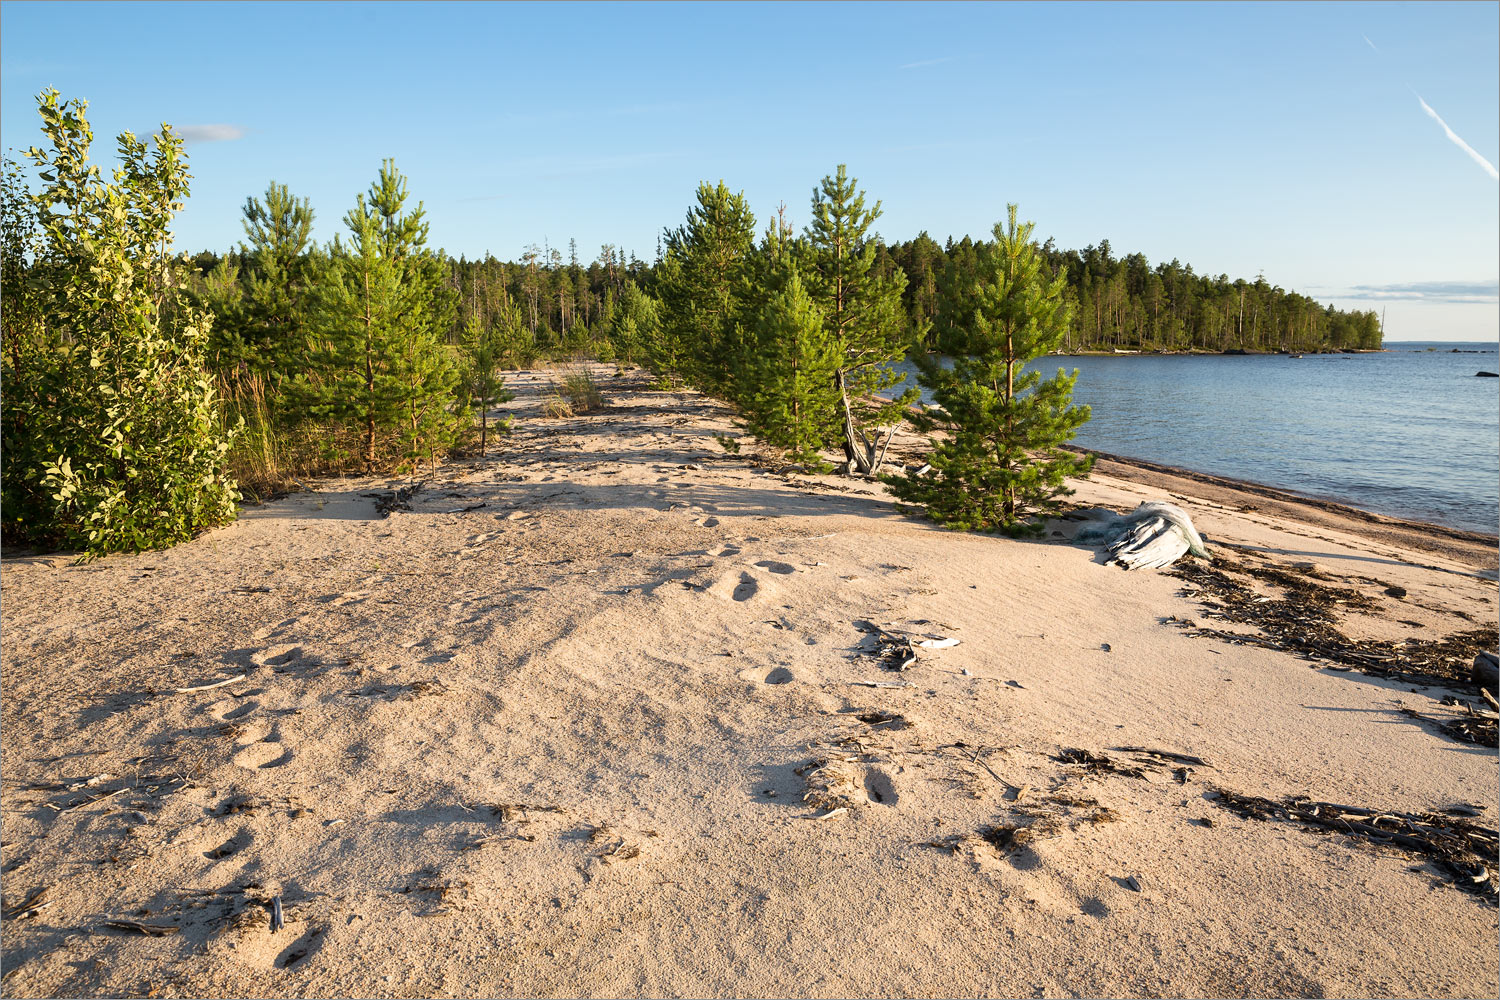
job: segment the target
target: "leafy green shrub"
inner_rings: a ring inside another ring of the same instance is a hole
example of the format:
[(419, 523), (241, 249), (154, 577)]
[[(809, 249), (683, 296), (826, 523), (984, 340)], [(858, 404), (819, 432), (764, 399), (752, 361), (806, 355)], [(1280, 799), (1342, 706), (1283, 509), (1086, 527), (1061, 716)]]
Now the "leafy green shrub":
[(234, 518), (238, 492), (224, 469), (236, 429), (221, 428), (218, 401), (203, 357), (213, 317), (193, 307), (184, 295), (185, 265), (169, 256), (171, 220), (189, 191), (181, 140), (164, 124), (152, 151), (129, 131), (117, 139), (121, 165), (107, 183), (87, 158), (93, 137), (82, 101), (61, 103), (54, 89), (38, 97), (43, 132), (53, 148), (28, 150), (45, 186), (32, 196), (11, 169), (6, 184), (5, 257), (19, 273), (7, 275), (4, 296), (3, 486), (5, 540), (82, 549), (86, 555), (164, 547)]

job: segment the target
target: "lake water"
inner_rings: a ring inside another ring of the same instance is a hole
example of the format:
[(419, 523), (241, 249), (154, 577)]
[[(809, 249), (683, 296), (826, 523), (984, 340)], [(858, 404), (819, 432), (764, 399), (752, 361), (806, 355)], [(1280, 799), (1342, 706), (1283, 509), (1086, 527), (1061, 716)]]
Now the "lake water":
[[(1092, 406), (1092, 419), (1077, 433), (1076, 445), (1209, 474), (1254, 481), (1388, 515), (1494, 534), (1500, 521), (1500, 379), (1474, 377), (1477, 371), (1498, 371), (1496, 344), (1392, 343), (1383, 354), (1283, 356), (1174, 356), (1048, 357), (1035, 364), (1047, 377), (1060, 366), (1079, 371), (1074, 400)], [(914, 385), (914, 367), (899, 365)], [(1481, 353), (1448, 353), (1453, 348)]]

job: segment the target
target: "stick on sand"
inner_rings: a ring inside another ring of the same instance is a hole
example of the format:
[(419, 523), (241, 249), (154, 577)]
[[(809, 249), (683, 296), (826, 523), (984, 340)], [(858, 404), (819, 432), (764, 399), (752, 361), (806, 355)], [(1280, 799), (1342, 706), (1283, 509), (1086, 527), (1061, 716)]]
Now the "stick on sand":
[(215, 689), (229, 685), (246, 679), (246, 674), (242, 673), (228, 679), (218, 682), (194, 686), (175, 688), (173, 693), (180, 694), (197, 692)]

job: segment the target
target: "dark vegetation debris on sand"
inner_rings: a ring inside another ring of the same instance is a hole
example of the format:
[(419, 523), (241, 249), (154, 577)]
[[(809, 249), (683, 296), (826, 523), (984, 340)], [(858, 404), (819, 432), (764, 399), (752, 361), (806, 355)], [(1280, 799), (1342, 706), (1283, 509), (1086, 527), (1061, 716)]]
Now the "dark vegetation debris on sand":
[[(1500, 641), (1494, 624), (1433, 640), (1408, 638), (1400, 641), (1350, 638), (1339, 627), (1338, 609), (1377, 610), (1378, 600), (1356, 589), (1324, 585), (1315, 581), (1328, 578), (1313, 570), (1300, 574), (1276, 567), (1251, 565), (1217, 554), (1210, 560), (1180, 564), (1169, 572), (1197, 588), (1187, 592), (1204, 606), (1203, 616), (1257, 628), (1259, 636), (1204, 627), (1193, 621), (1173, 617), (1165, 620), (1196, 637), (1209, 637), (1233, 644), (1249, 644), (1292, 653), (1335, 671), (1354, 671), (1407, 683), (1437, 686), (1466, 691), (1474, 689), (1474, 661)], [(1453, 704), (1467, 711), (1469, 717), (1440, 730), (1457, 740), (1496, 747), (1495, 712), (1454, 699)], [(1279, 588), (1285, 596), (1269, 596), (1256, 591), (1249, 580), (1260, 580)]]
[(1352, 838), (1418, 855), (1434, 865), (1451, 884), (1495, 907), (1500, 901), (1500, 887), (1497, 883), (1497, 830), (1479, 826), (1467, 818), (1477, 811), (1461, 805), (1436, 813), (1413, 813), (1319, 802), (1303, 797), (1289, 797), (1278, 801), (1219, 789), (1213, 802), (1245, 818), (1288, 821), (1341, 833)]

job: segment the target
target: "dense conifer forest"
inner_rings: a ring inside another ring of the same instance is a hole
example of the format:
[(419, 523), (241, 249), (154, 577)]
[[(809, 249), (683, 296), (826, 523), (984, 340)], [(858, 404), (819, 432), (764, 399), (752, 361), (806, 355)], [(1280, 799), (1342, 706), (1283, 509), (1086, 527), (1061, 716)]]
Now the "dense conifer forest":
[[(190, 191), (186, 155), (168, 125), (147, 144), (127, 132), (117, 140), (122, 165), (109, 181), (90, 163), (86, 105), (47, 91), (38, 98), (47, 149), (29, 149), (30, 171), (7, 159), (3, 173), (5, 540), (106, 551), (166, 545), (232, 516), (235, 491), (264, 496), (300, 476), (346, 470), (413, 471), (455, 450), (489, 447), (489, 411), (504, 395), (503, 370), (583, 357), (648, 367), (664, 387), (693, 386), (734, 403), (747, 433), (811, 471), (832, 469), (880, 475), (893, 430), (908, 414), (917, 390), (892, 398), (894, 362), (936, 351), (990, 374), (990, 398), (962, 401), (948, 385), (944, 429), (968, 412), (990, 430), (1031, 422), (1032, 437), (989, 441), (1011, 463), (1060, 444), (1086, 416), (1069, 409), (1070, 381), (1029, 392), (1016, 367), (1037, 354), (1091, 351), (1307, 351), (1379, 348), (1382, 336), (1375, 313), (1340, 311), (1265, 282), (1199, 275), (1176, 260), (1153, 267), (1140, 253), (1117, 258), (1106, 240), (1077, 252), (1016, 237), (1016, 219), (988, 240), (886, 242), (876, 226), (882, 211), (841, 165), (817, 184), (800, 231), (783, 205), (761, 226), (746, 199), (723, 182), (700, 184), (680, 225), (665, 228), (649, 264), (619, 247), (528, 246), (518, 260), (456, 258), (435, 246), (420, 198), (392, 160), (373, 166), (371, 186), (344, 205), (316, 207), (275, 181), (245, 200), (239, 245), (187, 255), (171, 251), (170, 222)], [(1020, 470), (958, 464), (951, 484), (1019, 480)], [(1006, 527), (1030, 514), (1007, 485), (1004, 526), (968, 512), (969, 526)], [(1021, 339), (994, 331), (1025, 329), (1044, 298), (1048, 336)], [(312, 240), (316, 211), (339, 213), (324, 243)], [(998, 265), (1025, 259), (1025, 282)], [(586, 384), (572, 389), (585, 406), (598, 393)], [(1058, 474), (1036, 502), (1064, 489)]]
[[(1341, 310), (1272, 284), (1261, 275), (1252, 280), (1201, 274), (1177, 260), (1153, 266), (1142, 253), (1116, 257), (1108, 239), (1080, 250), (1060, 250), (1050, 238), (1041, 246), (1048, 274), (1064, 273), (1074, 313), (1061, 353), (1125, 350), (1223, 353), (1228, 351), (1297, 352), (1380, 349), (1382, 337), (1378, 312)], [(606, 341), (626, 285), (653, 290), (661, 254), (650, 264), (615, 245), (603, 245), (592, 259), (581, 261), (576, 240), (564, 250), (529, 245), (516, 261), (446, 257), (450, 284), (461, 300), (495, 316), (510, 302), (522, 305), (525, 324), (541, 352), (596, 348)], [(901, 300), (914, 328), (935, 319), (942, 283), (973, 274), (976, 261), (992, 241), (949, 238), (941, 245), (924, 231), (912, 239), (888, 244), (877, 237), (877, 265), (884, 274), (901, 269), (908, 281)], [(238, 249), (222, 254), (204, 250), (192, 259), (205, 278), (222, 261), (242, 266)]]

